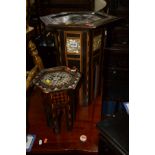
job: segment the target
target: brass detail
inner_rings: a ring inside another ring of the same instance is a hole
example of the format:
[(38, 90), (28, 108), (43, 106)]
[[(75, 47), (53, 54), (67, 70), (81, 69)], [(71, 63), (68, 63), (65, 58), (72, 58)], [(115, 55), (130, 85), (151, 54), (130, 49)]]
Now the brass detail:
[(77, 60), (77, 61), (81, 59), (79, 58), (68, 58), (67, 56), (67, 60)]
[(38, 52), (34, 43), (30, 40), (28, 44), (28, 46), (30, 53), (33, 58), (33, 60), (35, 65), (28, 73), (27, 71), (26, 85), (26, 89), (27, 91), (29, 87), (30, 87), (32, 79), (33, 79), (35, 75), (38, 71), (39, 70), (43, 69), (44, 67), (41, 59), (39, 55), (38, 56)]
[(93, 51), (95, 51), (101, 47), (101, 41), (102, 35), (101, 34), (99, 35), (94, 37), (93, 40)]
[(33, 58), (34, 63), (37, 65), (39, 70), (43, 69), (44, 67), (41, 59), (39, 55), (38, 56), (38, 52), (36, 48), (36, 46), (30, 39), (28, 46), (30, 50), (30, 53)]
[(38, 52), (34, 43), (30, 40), (28, 46), (30, 50), (30, 54), (33, 56), (37, 55), (38, 53)]
[(26, 79), (26, 90), (28, 90), (29, 86), (30, 88), (31, 82), (37, 72), (37, 68), (38, 70), (37, 66), (37, 65), (30, 70), (32, 71), (29, 71)]

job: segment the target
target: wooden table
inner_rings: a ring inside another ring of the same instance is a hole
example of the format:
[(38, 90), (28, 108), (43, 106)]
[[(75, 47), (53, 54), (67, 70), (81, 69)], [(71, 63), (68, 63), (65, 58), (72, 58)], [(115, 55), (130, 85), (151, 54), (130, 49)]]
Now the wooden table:
[(44, 96), (45, 101), (44, 102), (44, 106), (47, 118), (47, 120), (48, 126), (52, 126), (54, 130), (54, 132), (58, 133), (60, 132), (61, 120), (62, 114), (65, 114), (62, 116), (66, 117), (66, 121), (67, 129), (70, 130), (72, 129), (73, 123), (75, 119), (76, 111), (76, 106), (78, 103), (78, 99), (79, 95), (78, 91), (80, 86), (81, 74), (75, 68), (73, 69), (68, 68), (70, 67), (62, 66), (57, 66), (59, 67), (55, 67), (41, 70), (39, 74), (38, 73), (34, 79), (33, 78), (33, 83), (40, 89)]
[(111, 23), (118, 20), (118, 18), (99, 12), (83, 11), (78, 12), (63, 12), (55, 14), (51, 14), (46, 16), (40, 17), (42, 24), (45, 29), (44, 30), (45, 33), (53, 33), (55, 37), (55, 41), (60, 64), (70, 67), (76, 66), (83, 75), (81, 94), (81, 105), (87, 105), (91, 103), (96, 97), (100, 92), (100, 87), (102, 80), (101, 74), (103, 61), (103, 50), (105, 38), (105, 31), (107, 24)]

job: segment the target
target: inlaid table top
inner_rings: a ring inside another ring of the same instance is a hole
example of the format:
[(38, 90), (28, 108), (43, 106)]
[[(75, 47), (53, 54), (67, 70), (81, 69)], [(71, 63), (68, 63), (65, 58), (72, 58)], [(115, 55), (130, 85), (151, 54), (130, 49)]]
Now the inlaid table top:
[(72, 89), (76, 89), (78, 83), (81, 77), (81, 74), (75, 69), (70, 69), (69, 67), (63, 66), (58, 66), (60, 67), (55, 67), (41, 70), (41, 72), (33, 79), (33, 83), (38, 87), (42, 89), (45, 93), (48, 93), (58, 91)]
[(54, 14), (52, 14), (45, 16), (40, 17), (41, 21), (48, 27), (72, 27), (89, 28), (95, 28), (99, 26), (103, 25), (117, 19), (117, 20), (119, 19), (115, 17), (104, 13), (102, 12), (96, 12), (86, 11), (82, 11), (80, 12), (62, 12)]

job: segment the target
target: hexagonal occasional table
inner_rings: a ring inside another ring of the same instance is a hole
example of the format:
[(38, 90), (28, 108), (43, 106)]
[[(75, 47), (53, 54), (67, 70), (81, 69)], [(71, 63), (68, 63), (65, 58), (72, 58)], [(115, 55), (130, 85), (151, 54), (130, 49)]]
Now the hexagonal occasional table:
[(70, 69), (69, 67), (63, 66), (58, 66), (60, 67), (55, 67), (47, 69), (43, 69), (34, 79), (33, 82), (41, 91), (44, 96), (45, 101), (44, 104), (45, 112), (47, 119), (48, 126), (52, 125), (54, 129), (55, 132), (59, 134), (60, 130), (61, 117), (63, 113), (66, 115), (66, 121), (67, 129), (72, 129), (74, 118), (75, 120), (76, 107), (78, 100), (78, 93), (79, 83), (81, 78), (81, 74), (76, 70), (78, 69)]
[(81, 101), (81, 105), (88, 105), (100, 94), (101, 90), (102, 78), (103, 80), (102, 74), (103, 58), (105, 39), (106, 39), (105, 32), (109, 24), (114, 22), (118, 20), (118, 18), (101, 12), (81, 11), (79, 12), (62, 12), (41, 17), (40, 17), (44, 33), (47, 34), (53, 33), (55, 37), (55, 44), (57, 51), (58, 56), (60, 63), (60, 65), (64, 65), (70, 67), (76, 66), (82, 74), (83, 78), (82, 82), (82, 86), (80, 90)]

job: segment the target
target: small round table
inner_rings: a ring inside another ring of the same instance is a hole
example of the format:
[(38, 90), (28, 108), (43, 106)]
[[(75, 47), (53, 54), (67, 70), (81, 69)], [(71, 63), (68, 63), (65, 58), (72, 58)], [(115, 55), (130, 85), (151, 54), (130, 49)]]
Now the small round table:
[(58, 133), (60, 132), (60, 128), (61, 118), (62, 112), (64, 112), (66, 116), (66, 121), (67, 129), (72, 129), (74, 118), (75, 120), (76, 106), (79, 92), (78, 90), (81, 77), (81, 73), (76, 70), (78, 69), (70, 69), (69, 67), (63, 66), (58, 66), (60, 67), (55, 67), (41, 70), (41, 72), (34, 78), (33, 83), (40, 89), (44, 96), (45, 101), (44, 104), (45, 112), (47, 119), (48, 126), (52, 125), (55, 132)]

